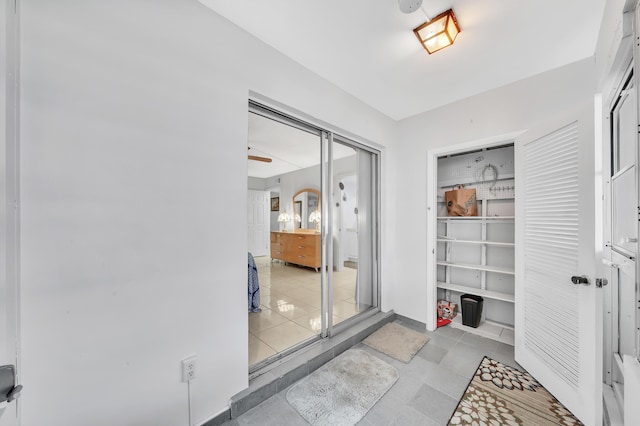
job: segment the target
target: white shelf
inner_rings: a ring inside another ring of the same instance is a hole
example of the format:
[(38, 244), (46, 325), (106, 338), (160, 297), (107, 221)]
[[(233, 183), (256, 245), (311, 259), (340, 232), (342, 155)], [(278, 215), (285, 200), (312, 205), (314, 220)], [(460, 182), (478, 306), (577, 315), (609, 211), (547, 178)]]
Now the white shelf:
[(454, 318), (450, 324), (452, 327), (488, 338), (508, 344), (513, 346), (515, 343), (515, 338), (514, 329), (508, 326), (495, 323), (488, 321), (484, 321), (480, 323), (479, 327), (475, 328), (463, 325), (462, 322), (462, 314), (458, 312), (458, 315)]
[(452, 262), (442, 261), (436, 261), (437, 265), (453, 267), (465, 269), (469, 269), (483, 271), (499, 273), (511, 275), (516, 275), (513, 269), (502, 267), (484, 265), (480, 265), (463, 263)]
[[(440, 295), (449, 290), (454, 301), (464, 293), (485, 298), (484, 311), (482, 321), (478, 328), (462, 326), (462, 312), (449, 324), (464, 331), (514, 345), (513, 315), (516, 308), (513, 281), (515, 274), (515, 208), (515, 191), (513, 145), (498, 148), (468, 152), (438, 158), (437, 201), (432, 207), (436, 216), (436, 231), (432, 236), (435, 240), (437, 273), (436, 286)], [(475, 188), (477, 204), (477, 216), (449, 216), (446, 204), (446, 192), (456, 184), (468, 184), (468, 189)], [(489, 174), (485, 173), (488, 166), (494, 167)], [(492, 317), (505, 323), (491, 322)]]
[[(465, 185), (475, 185), (485, 183), (490, 183), (494, 181), (490, 180), (485, 180), (481, 181), (476, 179), (476, 177), (469, 177), (463, 178), (459, 176), (454, 178), (442, 179), (438, 180), (438, 186), (441, 188), (449, 189), (456, 186), (460, 184)], [(496, 181), (496, 185), (501, 185), (497, 182), (508, 180), (513, 180), (516, 174), (512, 173), (507, 173), (501, 172), (498, 179)]]
[(440, 221), (485, 221), (483, 220), (492, 221), (500, 221), (511, 222), (516, 218), (513, 216), (439, 216), (436, 218)]
[(437, 242), (458, 243), (463, 244), (478, 244), (482, 245), (482, 244), (495, 246), (510, 247), (515, 247), (515, 243), (501, 242), (494, 241), (472, 240), (462, 240), (450, 238), (443, 236), (438, 236)]
[(454, 291), (462, 293), (467, 293), (479, 296), (490, 299), (514, 303), (514, 295), (512, 294), (493, 291), (485, 290), (480, 289), (462, 285), (441, 282), (437, 282), (437, 287), (443, 289)]

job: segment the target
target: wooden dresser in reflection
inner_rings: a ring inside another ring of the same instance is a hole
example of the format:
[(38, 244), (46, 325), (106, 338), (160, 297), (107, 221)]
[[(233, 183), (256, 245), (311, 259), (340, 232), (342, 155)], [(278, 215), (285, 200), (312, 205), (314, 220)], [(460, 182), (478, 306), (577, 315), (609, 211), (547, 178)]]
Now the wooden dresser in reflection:
[(286, 262), (315, 268), (317, 272), (321, 265), (321, 243), (320, 234), (312, 230), (306, 231), (302, 229), (297, 231), (291, 231), (271, 232), (271, 258), (280, 260)]

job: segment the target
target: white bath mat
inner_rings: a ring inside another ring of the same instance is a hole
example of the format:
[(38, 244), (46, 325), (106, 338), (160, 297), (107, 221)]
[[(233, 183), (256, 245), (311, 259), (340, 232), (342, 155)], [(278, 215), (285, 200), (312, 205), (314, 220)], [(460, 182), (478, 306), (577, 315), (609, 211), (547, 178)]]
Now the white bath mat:
[(368, 353), (357, 349), (350, 349), (295, 384), (288, 390), (286, 398), (290, 405), (306, 420), (313, 426), (322, 426), (326, 425), (339, 426), (355, 425), (391, 387), (398, 380), (399, 374), (396, 368)]

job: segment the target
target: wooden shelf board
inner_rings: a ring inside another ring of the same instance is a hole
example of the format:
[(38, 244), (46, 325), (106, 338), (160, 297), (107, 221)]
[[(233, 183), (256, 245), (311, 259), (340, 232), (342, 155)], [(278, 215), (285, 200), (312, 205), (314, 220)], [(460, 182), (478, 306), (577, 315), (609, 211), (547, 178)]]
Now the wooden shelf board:
[(511, 345), (515, 345), (515, 338), (513, 328), (486, 321), (481, 322), (478, 328), (469, 327), (462, 324), (462, 315), (460, 312), (452, 321), (450, 324), (452, 327), (460, 329), (466, 332), (475, 334)]
[(466, 286), (448, 283), (441, 282), (437, 282), (437, 287), (443, 289), (464, 293), (467, 293), (476, 295), (491, 299), (514, 303), (515, 299), (513, 294), (492, 291), (479, 289)]
[(461, 263), (441, 261), (436, 261), (437, 265), (445, 266), (454, 267), (465, 269), (470, 269), (491, 272), (506, 274), (511, 275), (515, 275), (514, 269), (508, 269), (510, 268), (492, 266)]
[(442, 236), (438, 236), (437, 242), (457, 243), (464, 244), (483, 244), (497, 246), (510, 247), (514, 247), (515, 245), (514, 243), (502, 242), (493, 241), (473, 240), (462, 240), (449, 238)]

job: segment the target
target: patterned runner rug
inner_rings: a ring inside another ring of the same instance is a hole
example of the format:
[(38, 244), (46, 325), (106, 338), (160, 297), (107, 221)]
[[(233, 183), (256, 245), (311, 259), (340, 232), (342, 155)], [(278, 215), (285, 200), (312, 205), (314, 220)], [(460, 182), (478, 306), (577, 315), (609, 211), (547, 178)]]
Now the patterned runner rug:
[(523, 372), (486, 357), (484, 357), (449, 421), (448, 425), (477, 425), (481, 426), (524, 425), (583, 425), (580, 421), (528, 373)]

